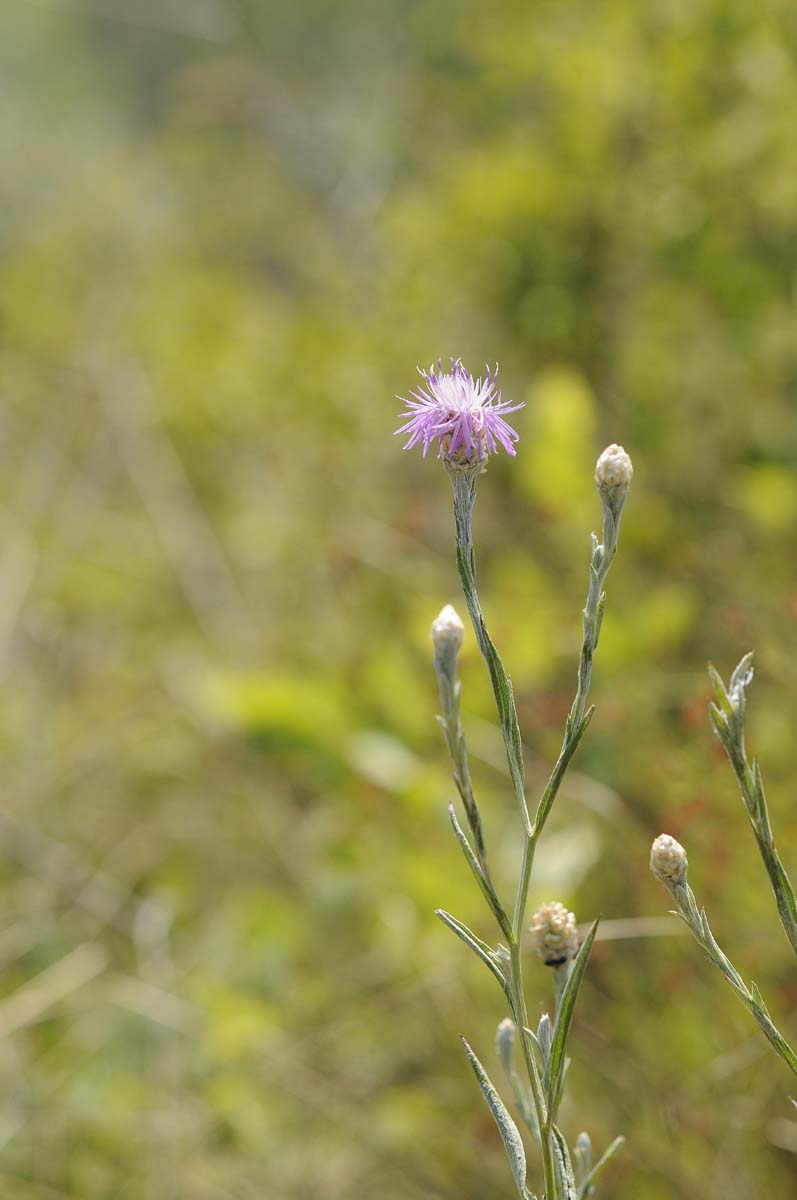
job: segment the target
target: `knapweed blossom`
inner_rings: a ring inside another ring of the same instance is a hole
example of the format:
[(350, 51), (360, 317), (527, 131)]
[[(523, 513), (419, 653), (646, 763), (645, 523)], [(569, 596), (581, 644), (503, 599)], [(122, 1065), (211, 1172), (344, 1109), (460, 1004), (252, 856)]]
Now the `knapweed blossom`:
[(427, 371), (418, 369), (424, 383), (410, 393), (409, 398), (400, 397), (407, 410), (400, 414), (406, 420), (395, 433), (409, 435), (404, 450), (422, 444), (424, 458), (433, 442), (437, 442), (437, 456), (459, 465), (475, 465), (502, 446), (509, 455), (515, 455), (514, 443), (520, 435), (504, 420), (504, 415), (524, 407), (523, 403), (513, 405), (501, 399), (501, 392), (497, 387), (498, 366), (476, 380), (465, 368), (459, 359), (451, 359), (451, 372), (443, 371), (441, 359)]

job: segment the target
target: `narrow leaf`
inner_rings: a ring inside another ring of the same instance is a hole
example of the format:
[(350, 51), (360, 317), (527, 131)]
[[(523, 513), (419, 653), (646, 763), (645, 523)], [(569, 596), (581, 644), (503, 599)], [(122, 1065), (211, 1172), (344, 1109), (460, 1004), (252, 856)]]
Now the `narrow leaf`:
[(489, 879), (485, 875), (457, 818), (453, 804), (449, 804), (448, 809), (452, 827), (468, 864), (480, 888), (504, 935), (511, 940), (512, 934), (508, 918)]
[(715, 733), (721, 742), (725, 745), (729, 736), (728, 720), (724, 712), (711, 700), (708, 707), (710, 721)]
[(525, 1152), (521, 1136), (513, 1120), (477, 1057), (466, 1040), (462, 1038), (467, 1055), (484, 1097), (498, 1128), (511, 1166), (518, 1190), (523, 1200), (527, 1200)]
[(535, 834), (539, 834), (550, 811), (567, 768), (579, 745), (582, 738), (588, 727), (594, 713), (594, 705), (587, 710), (574, 732), (570, 727), (570, 717), (568, 717), (568, 730), (566, 740), (541, 798), (535, 815), (534, 824)]
[(554, 1031), (549, 1059), (545, 1075), (545, 1082), (550, 1109), (555, 1113), (558, 1101), (566, 1054), (567, 1040), (571, 1025), (577, 997), (591, 951), (600, 918), (595, 919), (573, 963), (563, 990)]
[(610, 1145), (592, 1169), (586, 1178), (581, 1187), (578, 1200), (585, 1200), (590, 1194), (599, 1177), (611, 1159), (624, 1143), (626, 1139), (622, 1136), (618, 1136)]
[(750, 988), (750, 993), (755, 1004), (768, 1019), (769, 1015), (768, 1009), (760, 990), (756, 984), (751, 981)]
[(551, 1130), (552, 1136), (552, 1146), (554, 1153), (554, 1163), (557, 1171), (561, 1200), (578, 1200), (578, 1196), (567, 1144), (560, 1130), (554, 1125)]
[(732, 706), (726, 690), (725, 685), (721, 677), (713, 665), (709, 663), (708, 668), (708, 673), (715, 692), (718, 704), (726, 716), (732, 715)]
[(500, 968), (494, 958), (491, 948), (474, 934), (466, 925), (442, 909), (437, 909), (436, 914), (443, 922), (449, 928), (485, 963), (500, 983), (504, 991), (508, 996), (508, 989), (506, 980)]
[(600, 598), (596, 615), (593, 642), (593, 654), (597, 650), (601, 631), (605, 608), (605, 593), (602, 593)]

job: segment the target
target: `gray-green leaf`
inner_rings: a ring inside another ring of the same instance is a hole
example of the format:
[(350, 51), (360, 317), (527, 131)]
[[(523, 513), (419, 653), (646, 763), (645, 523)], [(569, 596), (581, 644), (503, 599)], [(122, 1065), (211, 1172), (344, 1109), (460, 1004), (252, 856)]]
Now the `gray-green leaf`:
[(625, 1138), (619, 1135), (610, 1145), (592, 1169), (582, 1184), (579, 1194), (578, 1200), (586, 1200), (598, 1179), (609, 1162), (614, 1155), (625, 1142)]
[(555, 1113), (558, 1104), (565, 1062), (567, 1041), (579, 990), (590, 954), (600, 918), (596, 918), (582, 944), (572, 966), (563, 990), (553, 1035), (549, 1059), (545, 1073), (545, 1082), (550, 1110)]
[(457, 818), (453, 804), (449, 804), (448, 809), (452, 827), (468, 864), (478, 884), (502, 931), (507, 938), (511, 937), (511, 927), (508, 919), (489, 878), (484, 873)]
[(480, 958), (495, 976), (504, 991), (508, 996), (508, 986), (504, 975), (500, 968), (490, 947), (479, 938), (462, 922), (444, 910), (439, 909), (434, 912), (443, 922), (450, 929)]
[(567, 1144), (560, 1130), (554, 1125), (552, 1129), (552, 1145), (554, 1153), (554, 1161), (562, 1200), (578, 1200), (577, 1191)]
[(528, 1192), (526, 1185), (526, 1165), (525, 1152), (521, 1136), (513, 1120), (487, 1075), (481, 1063), (463, 1036), (462, 1040), (471, 1065), (484, 1097), (499, 1130), (513, 1173), (518, 1190), (523, 1200), (527, 1200)]

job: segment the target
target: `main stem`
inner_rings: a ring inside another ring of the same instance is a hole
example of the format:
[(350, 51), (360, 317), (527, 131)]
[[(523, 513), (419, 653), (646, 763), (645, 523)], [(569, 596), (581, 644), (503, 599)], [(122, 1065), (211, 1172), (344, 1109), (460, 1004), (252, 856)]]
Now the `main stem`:
[(512, 1012), (519, 1035), (539, 1126), (546, 1200), (560, 1200), (552, 1143), (553, 1112), (549, 1112), (529, 1035), (522, 971), (521, 943), (536, 846), (565, 772), (589, 722), (591, 711), (586, 708), (591, 681), (593, 658), (598, 642), (604, 603), (603, 585), (616, 551), (623, 496), (616, 503), (602, 495), (604, 518), (602, 544), (593, 536), (588, 595), (583, 614), (583, 635), (576, 694), (568, 717), (561, 750), (538, 805), (532, 825), (526, 799), (523, 756), (517, 713), (511, 683), (495, 646), (487, 630), (476, 589), (472, 521), (479, 467), (465, 470), (449, 464), (453, 488), (458, 571), (473, 628), (490, 675), (511, 776), (523, 823), (524, 844), (510, 940), (510, 992)]
[(518, 899), (523, 895), (519, 921), (517, 908), (510, 941), (510, 991), (513, 1016), (521, 1044), (524, 1062), (529, 1080), (539, 1129), (546, 1200), (559, 1200), (549, 1117), (541, 1081), (527, 1033), (528, 1020), (523, 986), (521, 953), (522, 915), (528, 890), (536, 836), (531, 824), (525, 793), (524, 769), (520, 733), (512, 686), (497, 650), (487, 630), (476, 587), (472, 523), (478, 470), (460, 470), (453, 466), (450, 470), (453, 486), (458, 570), (464, 595), (478, 644), (489, 671), (514, 790), (519, 804), (524, 831), (524, 850)]
[(545, 1191), (543, 1200), (559, 1200), (551, 1134), (551, 1120), (547, 1108), (541, 1080), (527, 1032), (528, 1020), (522, 977), (522, 965), (520, 943), (514, 939), (510, 948), (510, 987), (513, 1015), (521, 1044), (524, 1062), (529, 1080), (539, 1129)]

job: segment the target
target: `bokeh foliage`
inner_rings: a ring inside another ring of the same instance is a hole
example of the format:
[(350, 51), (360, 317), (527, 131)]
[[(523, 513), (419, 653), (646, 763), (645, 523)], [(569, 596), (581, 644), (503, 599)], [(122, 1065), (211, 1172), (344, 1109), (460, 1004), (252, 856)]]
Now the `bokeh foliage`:
[[(591, 525), (600, 517), (590, 469), (606, 441), (624, 442), (637, 465), (595, 671), (597, 713), (542, 846), (536, 900), (560, 896), (585, 920), (659, 916), (666, 902), (646, 871), (649, 839), (664, 827), (685, 843), (717, 936), (793, 1037), (797, 981), (735, 789), (705, 720), (707, 658), (726, 673), (748, 647), (758, 652), (749, 716), (785, 864), (797, 867), (794, 772), (797, 503), (797, 18), (792, 0), (534, 0), (326, 3), (321, 0), (15, 0), (0, 14), (4, 218), (1, 229), (0, 730), (4, 767), (0, 880), (0, 1194), (16, 1200), (446, 1198), (512, 1194), (501, 1146), (459, 1050), (461, 1031), (488, 1064), (501, 996), (431, 914), (440, 904), (483, 931), (480, 904), (449, 833), (444, 804), (452, 793), (438, 730), (427, 627), (442, 603), (457, 600), (448, 482), (437, 464), (402, 455), (390, 432), (416, 363), (454, 352), (470, 366), (499, 358), (507, 396), (526, 400), (518, 460), (494, 462), (480, 485), (476, 535), (485, 609), (516, 686), (533, 787), (557, 749), (574, 682)], [(577, 1016), (566, 1131), (587, 1127), (600, 1147), (621, 1130), (629, 1140), (605, 1184), (613, 1200), (732, 1200), (793, 1194), (797, 1132), (785, 1075), (691, 943), (674, 934), (597, 943)], [(476, 780), (503, 881), (514, 878), (517, 827), (483, 668), (470, 644), (463, 656), (464, 706)]]

